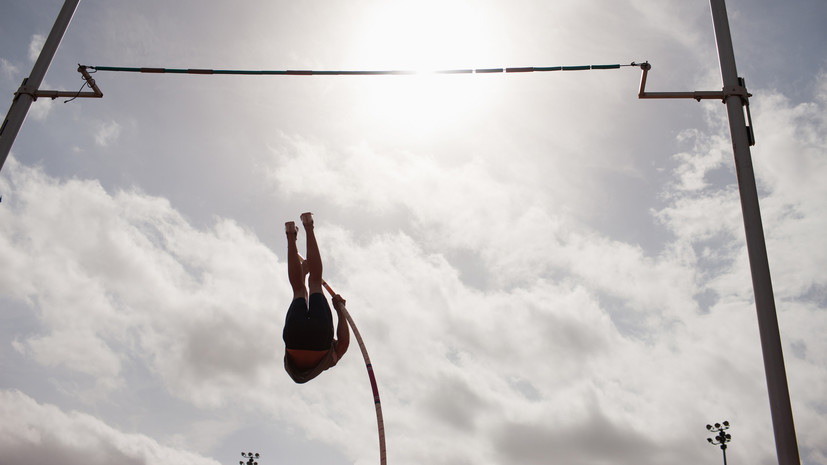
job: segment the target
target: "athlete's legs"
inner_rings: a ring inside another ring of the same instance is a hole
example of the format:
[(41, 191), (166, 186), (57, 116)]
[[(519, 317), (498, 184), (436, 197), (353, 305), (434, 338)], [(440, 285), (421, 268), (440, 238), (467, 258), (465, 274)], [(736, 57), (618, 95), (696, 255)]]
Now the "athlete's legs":
[(303, 269), (300, 256), (297, 247), (297, 238), (298, 230), (294, 222), (287, 222), (285, 226), (288, 248), (287, 252), (288, 276), (294, 294), (292, 299), (303, 298), (307, 300), (308, 294), (305, 285), (305, 273)]
[(314, 225), (312, 213), (308, 212), (301, 215), (301, 219), (307, 235), (307, 257), (306, 264), (308, 265), (309, 273), (308, 283), (310, 294), (318, 293), (322, 293), (322, 273), (323, 269), (322, 262), (318, 246), (314, 232)]

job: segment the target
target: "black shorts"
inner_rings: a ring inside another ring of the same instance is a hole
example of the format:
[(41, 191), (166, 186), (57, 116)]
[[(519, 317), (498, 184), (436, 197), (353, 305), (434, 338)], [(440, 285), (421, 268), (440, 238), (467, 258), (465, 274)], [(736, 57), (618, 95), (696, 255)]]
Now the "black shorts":
[(331, 309), (324, 295), (320, 293), (314, 293), (309, 296), (309, 306), (304, 298), (295, 298), (288, 309), (283, 332), (283, 338), (287, 349), (314, 350), (329, 350), (333, 340), (333, 322)]

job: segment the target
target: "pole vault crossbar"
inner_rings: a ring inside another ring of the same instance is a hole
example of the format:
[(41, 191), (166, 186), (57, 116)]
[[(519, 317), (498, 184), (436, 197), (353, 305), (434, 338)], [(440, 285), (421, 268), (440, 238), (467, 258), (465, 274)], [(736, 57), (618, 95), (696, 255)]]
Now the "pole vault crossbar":
[(750, 151), (750, 146), (755, 144), (748, 99), (752, 95), (747, 92), (744, 79), (738, 76), (735, 60), (730, 28), (724, 0), (710, 0), (710, 4), (723, 84), (722, 91), (684, 92), (646, 92), (645, 88), (648, 72), (651, 68), (648, 62), (641, 64), (642, 74), (639, 95), (640, 99), (670, 99), (691, 98), (699, 101), (703, 99), (721, 99), (727, 108), (748, 252), (762, 352), (778, 461), (779, 465), (800, 465), (800, 461), (778, 323), (758, 198), (757, 189)]
[(455, 74), (488, 74), (568, 71), (605, 70), (639, 66), (639, 64), (633, 62), (629, 64), (610, 64), (563, 66), (531, 67), (475, 68), (434, 70), (423, 71), (419, 70), (247, 70), (225, 69), (183, 68), (131, 67), (101, 66), (84, 66), (86, 68), (98, 71), (125, 72), (157, 74), (186, 74), (209, 75), (248, 75), (271, 76), (287, 75), (300, 76), (316, 75), (323, 76), (366, 76), (399, 75)]
[(11, 107), (0, 129), (0, 170), (1, 170), (32, 103), (39, 97), (55, 99), (60, 97), (77, 98), (102, 98), (103, 94), (89, 73), (101, 71), (159, 74), (228, 75), (271, 76), (359, 76), (432, 75), (503, 74), (543, 72), (601, 70), (606, 70), (640, 66), (638, 63), (559, 66), (447, 69), (426, 71), (414, 70), (254, 70), (138, 67), (95, 66), (79, 65), (78, 69), (92, 92), (79, 92), (48, 90), (40, 90), (39, 87), (80, 0), (66, 0), (31, 74), (23, 83), (16, 93)]

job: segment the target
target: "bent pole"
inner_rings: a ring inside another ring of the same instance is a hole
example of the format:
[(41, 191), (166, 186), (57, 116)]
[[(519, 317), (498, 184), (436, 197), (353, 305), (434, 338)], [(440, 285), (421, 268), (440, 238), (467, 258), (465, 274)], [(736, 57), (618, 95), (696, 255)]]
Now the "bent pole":
[(0, 128), (0, 171), (7, 158), (16, 137), (22, 125), (33, 102), (36, 98), (36, 93), (43, 80), (75, 12), (80, 0), (66, 0), (36, 61), (28, 78), (24, 79), (23, 83), (14, 98), (5, 120)]
[[(352, 329), (362, 353), (366, 366), (373, 394), (376, 413), (379, 438), (380, 456), (380, 465), (387, 465), (385, 439), (384, 424), (377, 384), (370, 359), (362, 338), (352, 318), (344, 305), (340, 303), (337, 307), (345, 316), (349, 325)], [(323, 281), (324, 287), (332, 297), (336, 294), (327, 282)]]

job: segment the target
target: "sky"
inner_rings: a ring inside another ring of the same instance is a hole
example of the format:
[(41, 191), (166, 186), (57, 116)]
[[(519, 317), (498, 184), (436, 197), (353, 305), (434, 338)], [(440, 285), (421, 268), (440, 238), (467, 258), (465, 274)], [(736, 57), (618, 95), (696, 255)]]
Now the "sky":
[[(234, 464), (247, 451), (261, 453), (260, 464), (374, 464), (379, 460), (376, 418), (365, 364), (355, 343), (338, 365), (305, 385), (294, 384), (283, 369), (282, 325), (292, 294), (287, 278), (284, 223), (312, 210), (328, 281), (344, 298), (371, 357), (381, 398), (389, 464), (720, 464), (721, 450), (707, 443), (706, 423), (731, 422), (728, 462), (767, 465), (777, 461), (726, 108), (715, 100), (638, 100), (639, 68), (613, 70), (495, 75), (332, 76), (213, 76), (95, 73), (103, 99), (35, 101), (0, 175), (0, 464)], [(512, 1), (356, 0), (351, 2), (82, 0), (41, 88), (76, 91), (83, 84), (76, 65), (228, 69), (436, 69), (651, 63), (647, 91), (719, 91), (722, 87), (708, 2), (679, 0)], [(827, 46), (827, 4), (820, 0), (727, 1), (739, 74), (746, 78), (756, 142), (752, 152), (799, 449), (803, 465), (827, 465), (827, 246)], [(0, 1), (0, 105), (8, 105), (32, 66), (62, 4), (60, 0)]]

